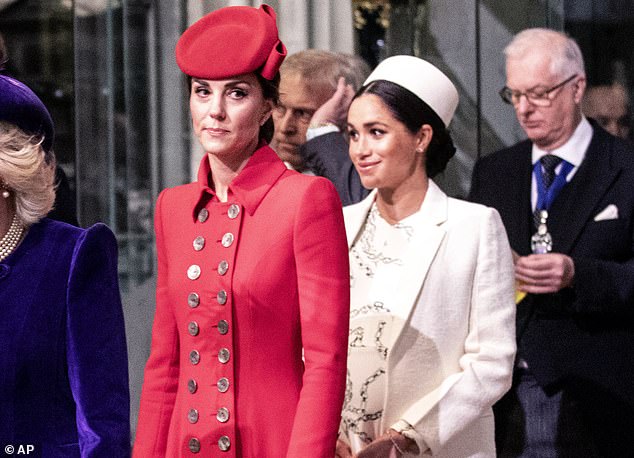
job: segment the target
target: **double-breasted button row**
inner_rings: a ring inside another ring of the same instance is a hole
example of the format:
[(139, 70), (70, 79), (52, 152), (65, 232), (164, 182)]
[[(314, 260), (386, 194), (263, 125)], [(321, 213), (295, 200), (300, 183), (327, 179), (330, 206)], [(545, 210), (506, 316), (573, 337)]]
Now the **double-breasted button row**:
[[(229, 437), (223, 434), (218, 440), (218, 449), (224, 452), (229, 451), (231, 446), (231, 442)], [(194, 437), (189, 439), (188, 444), (188, 448), (191, 452), (196, 454), (200, 452), (201, 448), (200, 440)]]
[(218, 304), (223, 305), (225, 305), (227, 301), (227, 292), (224, 290), (220, 290), (217, 294), (217, 300)]
[(195, 365), (199, 364), (200, 360), (200, 353), (196, 350), (192, 350), (189, 355), (190, 360), (191, 364)]
[(193, 379), (189, 379), (187, 385), (187, 386), (189, 393), (193, 394), (197, 392), (198, 388), (198, 386), (197, 382)]

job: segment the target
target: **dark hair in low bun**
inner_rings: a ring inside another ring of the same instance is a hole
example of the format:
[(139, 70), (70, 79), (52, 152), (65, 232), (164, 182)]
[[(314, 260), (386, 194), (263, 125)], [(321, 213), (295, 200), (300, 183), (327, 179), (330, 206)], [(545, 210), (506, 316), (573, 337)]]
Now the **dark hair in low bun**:
[(425, 167), (427, 176), (431, 178), (444, 171), (449, 160), (454, 156), (456, 149), (449, 133), (441, 119), (432, 108), (410, 91), (397, 84), (384, 80), (376, 80), (363, 87), (355, 94), (354, 99), (366, 94), (370, 94), (378, 96), (396, 119), (403, 123), (411, 133), (416, 134), (424, 124), (431, 125), (433, 132), (432, 139), (427, 149)]
[[(263, 77), (257, 72), (255, 73), (262, 89), (264, 99), (272, 101), (274, 106), (278, 104), (279, 100), (280, 71), (278, 71), (273, 79), (269, 80)], [(265, 140), (268, 144), (272, 140), (274, 133), (274, 123), (273, 118), (271, 115), (266, 122), (261, 126), (259, 136), (260, 140)]]

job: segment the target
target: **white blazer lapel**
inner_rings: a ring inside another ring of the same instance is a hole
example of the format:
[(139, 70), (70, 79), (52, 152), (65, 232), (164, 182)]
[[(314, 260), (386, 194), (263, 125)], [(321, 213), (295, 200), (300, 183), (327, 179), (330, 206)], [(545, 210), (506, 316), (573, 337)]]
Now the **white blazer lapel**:
[(344, 207), (343, 209), (346, 234), (347, 238), (348, 248), (350, 250), (359, 233), (362, 228), (364, 223), (375, 199), (377, 191), (373, 190), (367, 197), (360, 202), (356, 204)]
[(410, 241), (410, 246), (404, 260), (406, 272), (394, 286), (393, 292), (395, 301), (409, 308), (407, 321), (395, 320), (393, 343), (397, 341), (410, 317), (413, 310), (419, 298), (426, 277), (446, 232), (442, 227), (447, 218), (447, 196), (430, 179), (428, 190), (416, 220), (418, 224), (415, 228), (413, 236)]
[[(445, 234), (442, 224), (446, 221), (448, 198), (434, 182), (430, 180), (428, 189), (417, 219), (418, 224), (410, 241), (411, 245), (404, 258), (404, 262), (407, 267), (406, 274), (393, 285), (388, 285), (393, 291), (394, 302), (409, 307), (408, 318), (417, 301), (426, 276)], [(376, 196), (376, 190), (374, 190), (364, 200), (358, 203), (344, 208), (344, 218), (349, 250), (358, 237)], [(401, 334), (406, 321), (396, 320), (393, 341)]]

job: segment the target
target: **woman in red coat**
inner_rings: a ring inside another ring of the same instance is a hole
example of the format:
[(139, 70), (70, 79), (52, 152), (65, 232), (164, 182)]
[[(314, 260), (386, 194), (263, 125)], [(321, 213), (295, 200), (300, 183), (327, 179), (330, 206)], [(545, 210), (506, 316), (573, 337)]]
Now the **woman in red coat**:
[(155, 222), (158, 263), (157, 304), (151, 352), (146, 368), (134, 454), (135, 458), (180, 457), (333, 457), (345, 385), (349, 303), (349, 270), (344, 226), (337, 192), (328, 180), (288, 171), (267, 143), (272, 132), (271, 111), (277, 98), (278, 69), (287, 51), (278, 38), (274, 11), (265, 4), (260, 8), (227, 6), (204, 17), (183, 33), (176, 48), (177, 65), (191, 78), (190, 106), (194, 131), (207, 154), (201, 162), (197, 182), (163, 191), (157, 200)]

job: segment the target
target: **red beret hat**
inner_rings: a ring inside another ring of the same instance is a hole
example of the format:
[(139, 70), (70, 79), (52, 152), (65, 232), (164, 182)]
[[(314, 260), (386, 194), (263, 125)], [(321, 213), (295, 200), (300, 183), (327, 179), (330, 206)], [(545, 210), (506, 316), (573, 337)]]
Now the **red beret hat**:
[(287, 53), (284, 44), (279, 40), (275, 12), (269, 5), (264, 4), (259, 9), (245, 6), (235, 6), (225, 7), (208, 14), (189, 27), (181, 36), (176, 47), (176, 61), (182, 71), (189, 76), (205, 79), (221, 79), (256, 71), (269, 80), (274, 78)]

